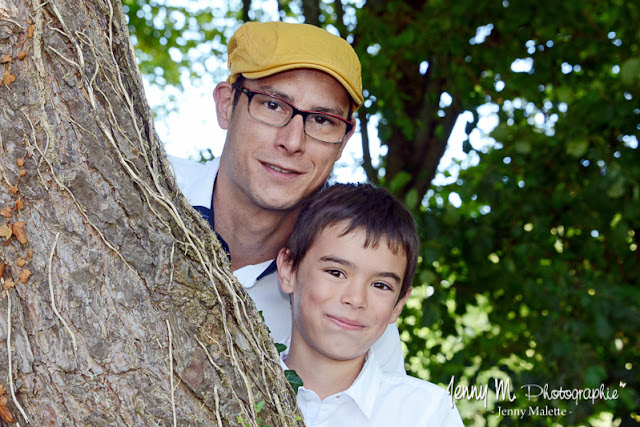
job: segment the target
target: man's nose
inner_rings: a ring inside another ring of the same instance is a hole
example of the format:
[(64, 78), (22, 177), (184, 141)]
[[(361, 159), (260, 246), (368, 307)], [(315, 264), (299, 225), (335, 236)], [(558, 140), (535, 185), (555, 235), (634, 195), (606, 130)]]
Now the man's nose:
[(301, 114), (296, 114), (287, 125), (281, 128), (281, 131), (277, 142), (279, 146), (284, 148), (288, 153), (292, 154), (300, 152), (304, 152), (306, 138), (304, 118)]

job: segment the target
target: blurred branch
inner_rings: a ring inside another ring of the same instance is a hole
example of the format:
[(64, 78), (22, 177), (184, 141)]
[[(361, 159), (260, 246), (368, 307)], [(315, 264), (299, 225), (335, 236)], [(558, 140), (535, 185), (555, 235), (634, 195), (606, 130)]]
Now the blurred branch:
[(242, 21), (247, 22), (250, 20), (249, 16), (249, 12), (251, 8), (251, 0), (243, 0), (242, 2), (243, 6), (242, 13)]
[(379, 182), (378, 178), (377, 171), (372, 165), (369, 142), (368, 131), (368, 115), (363, 106), (359, 116), (360, 117), (361, 133), (362, 145), (363, 157), (363, 161), (362, 166), (365, 171), (367, 178), (370, 183), (377, 186)]
[(319, 0), (302, 0), (302, 11), (305, 18), (305, 23), (317, 26), (320, 26), (320, 19), (319, 21), (320, 11)]
[(341, 0), (334, 0), (334, 8), (336, 15), (336, 20), (335, 25), (339, 32), (342, 37), (346, 37), (348, 31), (344, 22), (344, 9)]

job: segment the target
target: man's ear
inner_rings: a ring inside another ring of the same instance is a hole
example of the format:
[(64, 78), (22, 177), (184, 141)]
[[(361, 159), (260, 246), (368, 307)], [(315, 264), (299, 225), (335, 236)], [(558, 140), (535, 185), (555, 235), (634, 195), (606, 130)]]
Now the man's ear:
[(290, 259), (290, 251), (287, 247), (280, 250), (280, 251), (276, 259), (279, 283), (281, 289), (284, 293), (289, 294), (293, 293), (294, 287), (294, 282), (295, 272), (293, 271), (292, 264), (289, 259)]
[(395, 323), (399, 316), (406, 302), (410, 296), (412, 291), (412, 287), (409, 287), (404, 297), (397, 301), (397, 302), (392, 312), (389, 322), (389, 324)]
[(225, 82), (220, 82), (214, 90), (213, 95), (216, 107), (216, 114), (219, 125), (222, 129), (228, 130), (233, 110), (233, 98), (234, 90), (232, 84)]

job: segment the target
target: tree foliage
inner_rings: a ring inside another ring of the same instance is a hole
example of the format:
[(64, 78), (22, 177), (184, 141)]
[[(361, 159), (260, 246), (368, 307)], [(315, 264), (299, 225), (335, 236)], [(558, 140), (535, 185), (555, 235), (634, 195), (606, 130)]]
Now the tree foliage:
[[(443, 383), (463, 368), (471, 383), (482, 383), (498, 369), (519, 387), (525, 384), (549, 384), (550, 388), (582, 389), (603, 386), (619, 391), (620, 399), (574, 402), (544, 399), (529, 403), (521, 389), (520, 399), (508, 406), (527, 408), (533, 403), (552, 405), (572, 411), (566, 416), (553, 419), (563, 425), (579, 425), (603, 411), (629, 425), (638, 402), (638, 376), (634, 374), (639, 362), (639, 309), (637, 232), (640, 221), (639, 199), (638, 136), (640, 83), (638, 29), (634, 24), (640, 15), (637, 5), (620, 3), (612, 8), (599, 2), (538, 2), (526, 8), (520, 3), (493, 12), (491, 33), (466, 63), (483, 65), (475, 91), (481, 92), (497, 114), (500, 123), (491, 135), (497, 142), (479, 156), (479, 164), (462, 172), (454, 184), (436, 189), (418, 216), (425, 234), (421, 281), (434, 295), (413, 308), (405, 318), (422, 327), (406, 337), (414, 368), (427, 367)], [(530, 426), (551, 422), (550, 417), (531, 417)], [(451, 204), (450, 193), (455, 193), (462, 199), (459, 208)], [(521, 71), (513, 64), (516, 58), (527, 67)]]
[[(363, 129), (363, 166), (370, 181), (389, 187), (415, 212), (423, 234), (422, 258), (412, 297), (401, 322), (410, 373), (447, 385), (453, 375), (461, 384), (488, 384), (491, 377), (510, 378), (520, 398), (504, 406), (527, 409), (531, 404), (569, 409), (565, 417), (527, 417), (528, 425), (595, 423), (594, 419), (617, 420), (627, 426), (638, 420), (638, 368), (640, 364), (638, 275), (640, 218), (640, 166), (638, 148), (640, 113), (640, 7), (635, 1), (576, 1), (390, 1), (370, 0), (365, 3), (344, 2), (279, 1), (280, 16), (317, 23), (335, 30), (352, 42), (362, 61), (366, 105), (357, 113)], [(466, 126), (467, 139), (463, 145), (469, 159), (456, 166), (463, 170), (446, 185), (431, 186), (454, 125), (464, 111), (474, 117)], [(524, 384), (549, 384), (550, 388), (580, 389), (604, 386), (619, 393), (619, 399), (575, 402), (557, 399), (528, 401), (520, 388)], [(496, 398), (488, 405), (460, 400), (461, 411), (473, 425), (523, 423), (516, 418), (495, 416)], [(379, 165), (370, 157), (365, 123), (375, 114), (379, 119), (378, 134), (387, 151)], [(488, 113), (498, 124), (484, 145), (482, 124)], [(244, 1), (244, 18), (261, 20), (259, 5)], [(231, 18), (240, 16), (241, 3), (224, 13)], [(319, 4), (319, 15), (306, 15), (312, 4)], [(132, 22), (135, 33), (148, 30)], [(167, 69), (176, 65), (156, 63)]]

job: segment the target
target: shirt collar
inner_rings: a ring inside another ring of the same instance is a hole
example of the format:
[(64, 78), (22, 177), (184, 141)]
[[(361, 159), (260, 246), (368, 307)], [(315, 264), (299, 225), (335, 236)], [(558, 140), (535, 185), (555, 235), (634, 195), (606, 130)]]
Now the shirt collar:
[(365, 416), (370, 419), (373, 413), (376, 399), (382, 380), (382, 371), (375, 359), (373, 353), (369, 350), (366, 357), (364, 365), (360, 373), (352, 385), (346, 390), (343, 393), (349, 396), (356, 404)]
[(193, 206), (194, 209), (199, 212), (204, 219), (208, 222), (212, 230), (215, 232), (216, 236), (220, 242), (222, 247), (226, 252), (228, 257), (230, 258), (230, 251), (229, 247), (227, 243), (220, 235), (215, 229), (215, 223), (214, 212), (212, 208), (208, 208), (203, 206)]
[[(344, 394), (350, 397), (367, 419), (371, 419), (374, 409), (376, 398), (382, 382), (383, 373), (372, 352), (369, 350), (366, 356), (364, 365), (361, 371), (351, 386), (346, 390), (337, 394)], [(285, 341), (286, 348), (280, 355), (280, 365), (285, 370), (289, 370), (284, 360), (286, 359), (289, 351), (290, 339)], [(302, 386), (301, 388), (308, 390)]]
[(282, 343), (285, 347), (285, 349), (281, 352), (280, 353), (280, 364), (284, 371), (289, 370), (285, 362), (286, 357), (287, 358), (289, 351), (290, 342), (291, 338), (289, 337)]
[(277, 271), (276, 262), (275, 260), (270, 260), (259, 264), (245, 266), (233, 271), (234, 274), (245, 288), (251, 288), (260, 280), (273, 272)]
[[(213, 176), (213, 180), (207, 180), (201, 185), (206, 186), (198, 195), (196, 203), (208, 204), (208, 207), (196, 204), (193, 207), (209, 224), (211, 228), (215, 233), (227, 255), (230, 259), (230, 251), (229, 246), (226, 242), (215, 229), (215, 215), (213, 207), (213, 192), (219, 168), (220, 159), (218, 158), (210, 162), (207, 169), (209, 177)], [(277, 267), (275, 259), (263, 263), (247, 266), (233, 272), (246, 287), (252, 287), (257, 282), (268, 275), (277, 271)], [(242, 278), (237, 275), (242, 275)]]
[(270, 262), (270, 263), (264, 271), (257, 277), (256, 281), (258, 281), (268, 275), (277, 271), (277, 264), (275, 259)]

